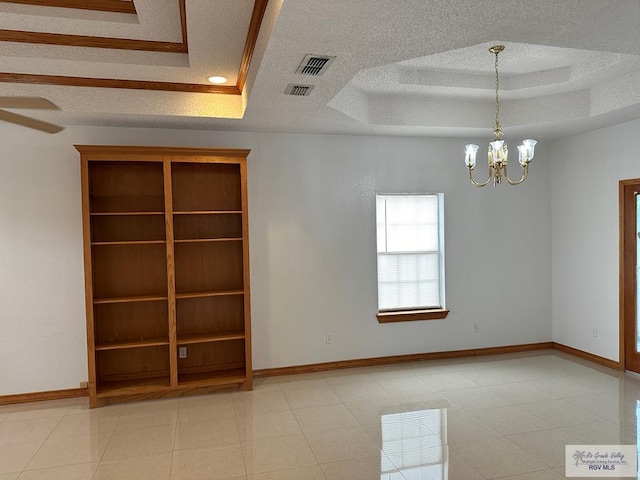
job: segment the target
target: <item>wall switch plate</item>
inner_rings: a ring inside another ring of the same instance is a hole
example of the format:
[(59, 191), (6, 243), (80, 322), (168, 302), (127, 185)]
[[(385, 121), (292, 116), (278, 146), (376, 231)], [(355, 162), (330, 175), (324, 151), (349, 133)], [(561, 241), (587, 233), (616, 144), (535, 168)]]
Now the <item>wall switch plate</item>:
[(592, 336), (594, 337), (598, 337), (598, 329), (596, 328), (592, 328)]
[(472, 325), (472, 332), (474, 333), (478, 333), (479, 331), (479, 323), (477, 322), (473, 322)]
[(179, 347), (179, 358), (182, 359), (187, 358), (187, 347), (182, 346), (184, 347)]
[(326, 342), (327, 344), (331, 344), (333, 340), (333, 338), (332, 333), (326, 333)]

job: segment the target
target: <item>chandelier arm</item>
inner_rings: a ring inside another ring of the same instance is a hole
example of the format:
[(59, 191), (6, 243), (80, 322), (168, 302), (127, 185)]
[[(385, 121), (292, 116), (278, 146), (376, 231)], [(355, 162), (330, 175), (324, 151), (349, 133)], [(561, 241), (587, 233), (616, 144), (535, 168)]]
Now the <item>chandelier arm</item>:
[(472, 173), (472, 169), (470, 168), (469, 168), (469, 175), (471, 183), (476, 187), (483, 187), (485, 186), (491, 181), (492, 177), (492, 172), (490, 169), (488, 178), (485, 182), (481, 183), (477, 182), (473, 179)]
[(511, 180), (508, 176), (507, 171), (507, 165), (504, 165), (504, 176), (507, 181), (510, 185), (517, 185), (521, 183), (527, 178), (528, 172), (528, 163), (524, 166), (522, 166), (523, 171), (522, 175), (520, 179), (516, 181)]

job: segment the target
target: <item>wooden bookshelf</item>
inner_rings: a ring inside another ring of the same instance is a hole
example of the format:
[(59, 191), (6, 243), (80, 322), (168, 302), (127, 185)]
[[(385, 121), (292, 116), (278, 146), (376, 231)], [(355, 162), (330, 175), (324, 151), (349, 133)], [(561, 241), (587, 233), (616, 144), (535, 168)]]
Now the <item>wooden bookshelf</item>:
[[(173, 396), (233, 387), (248, 389), (252, 387), (246, 174), (247, 150), (196, 149), (151, 147), (76, 146), (81, 155), (84, 245), (90, 402), (92, 407), (114, 402)], [(186, 359), (178, 353), (186, 349)]]

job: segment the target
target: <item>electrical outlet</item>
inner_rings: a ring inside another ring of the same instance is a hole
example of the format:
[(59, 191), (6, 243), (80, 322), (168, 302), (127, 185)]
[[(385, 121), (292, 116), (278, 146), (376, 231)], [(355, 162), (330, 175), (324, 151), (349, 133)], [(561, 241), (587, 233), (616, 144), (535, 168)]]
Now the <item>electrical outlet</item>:
[(472, 325), (472, 332), (474, 333), (478, 333), (479, 331), (479, 323), (477, 322), (473, 322)]
[(592, 336), (594, 337), (598, 337), (598, 329), (596, 328), (592, 328)]
[(326, 333), (326, 344), (331, 344), (333, 340), (333, 336), (332, 333)]
[(88, 388), (88, 382), (84, 381), (82, 382), (80, 382), (80, 388)]
[(185, 346), (181, 347), (179, 347), (179, 358), (182, 359), (187, 358), (187, 347)]

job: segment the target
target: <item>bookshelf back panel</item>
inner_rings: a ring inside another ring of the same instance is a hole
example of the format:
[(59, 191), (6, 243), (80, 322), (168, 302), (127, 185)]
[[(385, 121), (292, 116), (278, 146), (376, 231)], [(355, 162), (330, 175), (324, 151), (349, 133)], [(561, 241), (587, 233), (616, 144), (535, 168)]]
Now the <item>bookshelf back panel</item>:
[(179, 339), (184, 336), (193, 335), (219, 333), (233, 331), (244, 331), (244, 295), (234, 295), (226, 296), (183, 299), (178, 299), (176, 303), (177, 317), (177, 334)]
[(233, 340), (233, 341), (193, 344), (187, 346), (187, 358), (178, 359), (178, 373), (196, 373), (221, 370), (242, 368), (245, 361), (245, 345), (244, 340)]
[(94, 306), (96, 344), (102, 344), (110, 342), (121, 342), (152, 339), (157, 338), (168, 338), (168, 301), (152, 301), (148, 302), (118, 303), (112, 304), (99, 304)]
[(166, 240), (166, 234), (165, 219), (164, 215), (128, 215), (126, 216), (95, 216), (91, 218), (91, 236), (92, 242), (136, 241)]
[(176, 240), (228, 238), (242, 238), (243, 234), (242, 229), (242, 214), (218, 214), (200, 215), (194, 214), (192, 215), (174, 215), (174, 237)]
[(99, 299), (104, 298), (125, 297), (149, 295), (167, 295), (166, 245), (162, 244), (149, 244), (147, 245), (120, 245), (96, 246), (92, 249), (93, 255), (94, 296)]
[(169, 346), (156, 346), (150, 347), (115, 350), (97, 351), (97, 373), (98, 383), (103, 382), (118, 381), (141, 378), (146, 378), (164, 376), (169, 374), (168, 368), (169, 362)]
[(89, 185), (91, 212), (96, 213), (115, 212), (164, 211), (163, 165), (159, 162), (93, 162), (89, 161)]
[(198, 211), (225, 210), (238, 211), (242, 210), (241, 195), (241, 183), (240, 166), (236, 164), (179, 163), (173, 163), (172, 168), (173, 204), (174, 211)]
[(188, 293), (233, 290), (243, 290), (243, 253), (242, 242), (214, 242), (210, 243), (175, 243), (175, 267), (176, 293)]

